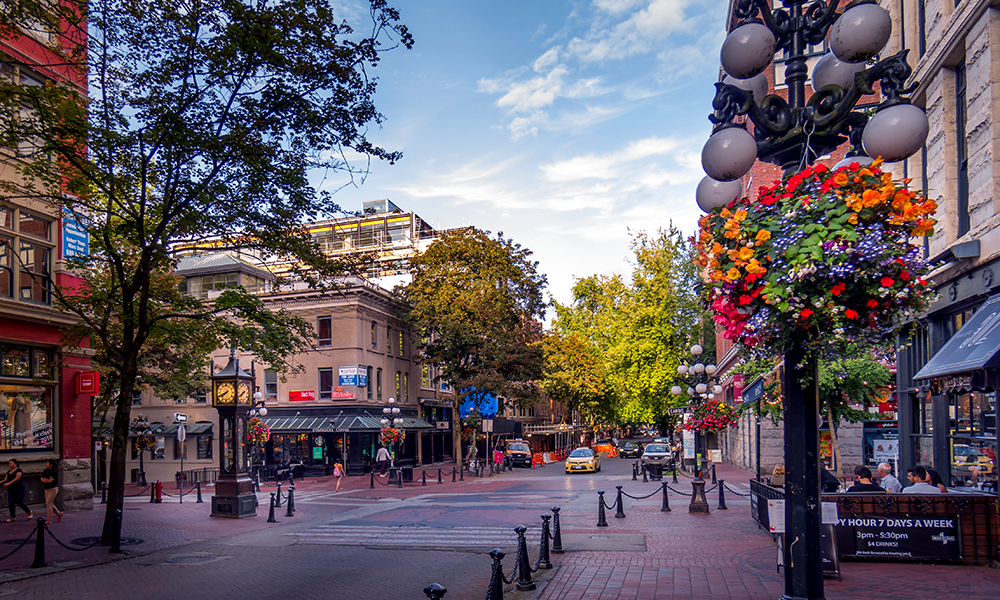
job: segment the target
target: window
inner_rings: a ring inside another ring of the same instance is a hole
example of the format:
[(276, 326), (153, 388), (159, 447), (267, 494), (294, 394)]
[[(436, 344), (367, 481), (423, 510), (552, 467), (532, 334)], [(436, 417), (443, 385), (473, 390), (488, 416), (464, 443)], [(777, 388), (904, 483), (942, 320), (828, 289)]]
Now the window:
[(265, 399), (272, 400), (277, 400), (278, 382), (277, 372), (273, 370), (265, 370), (264, 374), (265, 382), (265, 388), (264, 393)]
[(19, 299), (23, 301), (35, 302), (48, 304), (50, 302), (49, 295), (49, 281), (51, 252), (49, 248), (31, 243), (22, 240), (20, 244), (20, 254), (21, 270), (19, 278)]
[(319, 368), (319, 399), (332, 399), (332, 395), (334, 384), (334, 376), (332, 368)]
[(430, 365), (425, 364), (421, 366), (421, 388), (432, 388), (431, 374)]
[(385, 351), (387, 355), (392, 355), (392, 331), (390, 327), (386, 327), (386, 346)]
[(318, 347), (332, 347), (332, 320), (330, 316), (320, 316), (317, 321), (317, 329)]
[(51, 223), (48, 221), (22, 210), (20, 213), (19, 224), (19, 230), (21, 234), (27, 235), (46, 240), (51, 240)]
[(51, 304), (52, 255), (53, 221), (17, 207), (2, 207), (0, 211), (0, 232), (9, 232), (9, 235), (0, 235), (0, 297), (35, 303)]
[(955, 67), (956, 118), (955, 116), (958, 178), (957, 203), (958, 227), (957, 237), (961, 237), (970, 230), (969, 197), (968, 149), (966, 131), (967, 110), (966, 105), (966, 68), (964, 59)]
[(400, 329), (398, 337), (398, 352), (400, 357), (405, 356), (404, 347), (404, 332)]
[(372, 320), (371, 325), (371, 346), (372, 350), (377, 349), (377, 322)]
[(398, 370), (395, 375), (395, 395), (398, 400), (402, 401), (402, 373)]
[(408, 377), (408, 372), (403, 372), (402, 393), (402, 400), (405, 402), (409, 400), (408, 393), (409, 388)]
[(181, 398), (175, 398), (174, 400), (175, 404), (187, 404), (187, 399), (188, 398), (185, 397)]
[(174, 452), (173, 456), (174, 460), (179, 460), (183, 457), (184, 460), (187, 460), (187, 453), (186, 455), (187, 446), (186, 442), (179, 442), (175, 436), (174, 441)]
[(383, 398), (382, 385), (382, 368), (378, 368), (376, 371), (376, 400), (380, 402)]
[(373, 374), (373, 366), (367, 366), (367, 375), (366, 396), (369, 401), (373, 399), (373, 391), (374, 387)]
[(0, 237), (0, 297), (9, 298), (13, 296), (15, 267), (12, 248), (12, 241), (8, 238)]
[(192, 395), (196, 404), (207, 404), (207, 391), (195, 391)]
[(142, 393), (141, 389), (135, 389), (133, 393), (132, 401), (132, 405), (142, 405)]
[(155, 437), (155, 446), (152, 452), (151, 460), (165, 460), (165, 437)]
[[(4, 385), (0, 393), (0, 406), (3, 412), (3, 426), (0, 430), (0, 450), (9, 451), (53, 449), (52, 397), (52, 388), (33, 385), (33, 382), (25, 382), (25, 386), (17, 385)], [(5, 367), (7, 365), (5, 348)]]
[(199, 436), (197, 439), (197, 459), (204, 460), (212, 459), (213, 455), (212, 451), (213, 447), (213, 436)]

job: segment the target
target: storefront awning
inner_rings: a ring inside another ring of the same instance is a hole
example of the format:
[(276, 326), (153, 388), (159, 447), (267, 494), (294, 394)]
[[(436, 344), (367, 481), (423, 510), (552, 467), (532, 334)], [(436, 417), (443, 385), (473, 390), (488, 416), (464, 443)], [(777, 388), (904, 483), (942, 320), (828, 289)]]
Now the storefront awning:
[[(374, 432), (382, 429), (381, 417), (368, 415), (335, 416), (283, 417), (266, 417), (261, 420), (275, 433), (306, 433), (358, 432), (365, 431)], [(422, 419), (414, 417), (403, 417), (403, 429), (408, 430), (434, 429), (433, 425)]]
[(991, 297), (976, 311), (965, 325), (914, 375), (913, 380), (930, 379), (990, 368), (1000, 367), (1000, 294)]
[[(185, 424), (185, 432), (187, 436), (204, 435), (212, 435), (213, 423), (193, 423), (191, 424)], [(151, 426), (149, 434), (156, 437), (165, 436), (175, 436), (178, 428), (178, 424), (159, 424)]]

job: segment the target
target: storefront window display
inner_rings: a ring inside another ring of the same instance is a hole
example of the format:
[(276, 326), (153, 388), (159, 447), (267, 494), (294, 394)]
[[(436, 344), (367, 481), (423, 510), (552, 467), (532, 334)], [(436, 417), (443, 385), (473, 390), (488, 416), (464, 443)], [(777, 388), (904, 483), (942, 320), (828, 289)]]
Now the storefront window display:
[(310, 455), (310, 443), (308, 434), (272, 434), (273, 450), (273, 460), (275, 464), (284, 466), (289, 464), (298, 463), (308, 463)]
[(53, 448), (52, 398), (53, 394), (52, 388), (39, 387), (0, 386), (0, 421), (2, 421), (2, 434), (0, 434), (0, 450), (37, 450)]
[(967, 394), (952, 395), (949, 408), (950, 428), (950, 447), (952, 477), (956, 485), (974, 485), (996, 479), (997, 443), (996, 415), (997, 403), (997, 392), (972, 392)]

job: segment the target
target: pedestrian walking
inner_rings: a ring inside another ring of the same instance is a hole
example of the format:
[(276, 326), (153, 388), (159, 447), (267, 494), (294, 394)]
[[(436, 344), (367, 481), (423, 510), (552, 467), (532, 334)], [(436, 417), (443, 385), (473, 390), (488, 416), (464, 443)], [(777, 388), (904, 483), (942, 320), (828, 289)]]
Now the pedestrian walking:
[(23, 482), (23, 473), (19, 466), (19, 462), (15, 459), (10, 459), (8, 462), (9, 469), (3, 481), (3, 485), (7, 490), (9, 494), (9, 509), (10, 517), (7, 522), (12, 522), (16, 521), (16, 509), (19, 505), (28, 516), (27, 519), (30, 520), (34, 517), (32, 510), (24, 504), (25, 490)]
[(58, 484), (58, 479), (57, 464), (55, 459), (48, 459), (40, 479), (43, 484), (44, 488), (47, 517), (46, 524), (51, 524), (53, 513), (57, 518), (57, 522), (61, 521), (63, 514), (55, 505), (55, 499), (59, 491)]
[(342, 478), (344, 474), (344, 468), (339, 459), (334, 462), (333, 474), (336, 479), (336, 487), (335, 491), (340, 491)]
[(378, 451), (376, 457), (376, 461), (379, 463), (381, 472), (380, 474), (384, 475), (386, 472), (388, 464), (391, 458), (389, 451), (385, 446), (381, 446)]

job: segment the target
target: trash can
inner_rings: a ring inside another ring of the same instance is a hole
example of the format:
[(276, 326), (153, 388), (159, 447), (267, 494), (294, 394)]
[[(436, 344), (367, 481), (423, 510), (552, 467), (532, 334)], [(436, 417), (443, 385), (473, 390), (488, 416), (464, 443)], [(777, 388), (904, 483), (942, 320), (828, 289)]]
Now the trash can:
[(133, 484), (137, 483), (139, 478), (139, 474), (140, 470), (137, 468), (133, 468), (130, 472), (130, 479)]
[(413, 467), (401, 467), (402, 481), (405, 483), (413, 481)]

